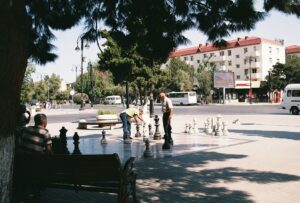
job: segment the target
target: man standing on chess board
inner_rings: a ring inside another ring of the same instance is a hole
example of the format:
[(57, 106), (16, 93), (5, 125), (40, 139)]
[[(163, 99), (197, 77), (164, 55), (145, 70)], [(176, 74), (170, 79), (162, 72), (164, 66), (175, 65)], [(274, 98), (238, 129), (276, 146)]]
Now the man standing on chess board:
[(163, 123), (164, 131), (165, 135), (163, 136), (169, 136), (167, 137), (170, 144), (173, 144), (173, 142), (171, 134), (172, 132), (171, 121), (173, 113), (173, 105), (171, 100), (167, 97), (165, 93), (160, 93), (160, 96), (162, 104), (163, 119)]

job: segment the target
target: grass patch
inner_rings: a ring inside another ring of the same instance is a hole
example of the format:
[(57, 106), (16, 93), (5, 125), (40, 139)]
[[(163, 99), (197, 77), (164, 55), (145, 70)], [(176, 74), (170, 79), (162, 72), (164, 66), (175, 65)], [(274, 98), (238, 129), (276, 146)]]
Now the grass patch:
[(98, 110), (97, 114), (98, 112), (98, 115), (113, 115), (117, 113), (116, 111), (112, 110), (100, 110), (102, 109)]

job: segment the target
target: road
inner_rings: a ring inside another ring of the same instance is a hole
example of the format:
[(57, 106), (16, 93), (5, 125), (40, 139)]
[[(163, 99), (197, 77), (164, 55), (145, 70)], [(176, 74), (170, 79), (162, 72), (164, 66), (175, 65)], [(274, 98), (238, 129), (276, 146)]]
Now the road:
[[(174, 113), (177, 115), (196, 115), (206, 114), (238, 115), (245, 115), (266, 114), (264, 115), (271, 114), (288, 114), (288, 111), (281, 109), (279, 105), (268, 105), (270, 104), (262, 105), (258, 105), (255, 104), (251, 105), (209, 105), (187, 106), (174, 106)], [(78, 120), (83, 119), (95, 118), (95, 113), (87, 112), (81, 112), (77, 111), (78, 107), (73, 105), (74, 113), (69, 114), (57, 115), (48, 115), (48, 123), (70, 122), (78, 122)], [(114, 110), (117, 112), (123, 111), (124, 107), (122, 106), (98, 106), (98, 105), (93, 108), (97, 109), (101, 108), (102, 109), (107, 109)], [(155, 106), (155, 113), (160, 115), (160, 106)], [(71, 108), (69, 107), (62, 107), (65, 108)]]

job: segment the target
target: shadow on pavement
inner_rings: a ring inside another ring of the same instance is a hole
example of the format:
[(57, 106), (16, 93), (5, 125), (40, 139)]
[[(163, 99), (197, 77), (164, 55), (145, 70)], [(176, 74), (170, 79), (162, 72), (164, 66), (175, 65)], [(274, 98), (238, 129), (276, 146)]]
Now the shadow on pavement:
[(241, 133), (247, 136), (260, 136), (270, 138), (291, 139), (289, 140), (300, 140), (300, 133), (298, 132), (279, 131), (275, 131), (261, 130), (241, 130), (233, 129), (228, 131), (235, 133)]
[(243, 169), (231, 167), (215, 169), (203, 170), (203, 166), (210, 161), (225, 161), (228, 159), (238, 159), (245, 158), (245, 155), (224, 154), (213, 152), (198, 152), (198, 153), (180, 156), (175, 158), (156, 160), (151, 160), (138, 163), (136, 166), (138, 174), (138, 180), (137, 184), (138, 190), (138, 196), (141, 202), (172, 202), (185, 203), (198, 202), (212, 203), (219, 202), (242, 203), (255, 202), (251, 199), (251, 195), (244, 191), (235, 190), (231, 190), (225, 187), (213, 186), (219, 182), (230, 182), (249, 181), (263, 184), (270, 183), (300, 180), (300, 177), (294, 175)]

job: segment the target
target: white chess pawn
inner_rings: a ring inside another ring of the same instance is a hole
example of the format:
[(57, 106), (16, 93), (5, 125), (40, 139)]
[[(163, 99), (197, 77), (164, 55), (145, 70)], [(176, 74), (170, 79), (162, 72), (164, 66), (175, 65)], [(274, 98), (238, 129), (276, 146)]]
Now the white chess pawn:
[(223, 124), (223, 135), (226, 136), (229, 134), (227, 126), (227, 122), (225, 121), (221, 124)]

